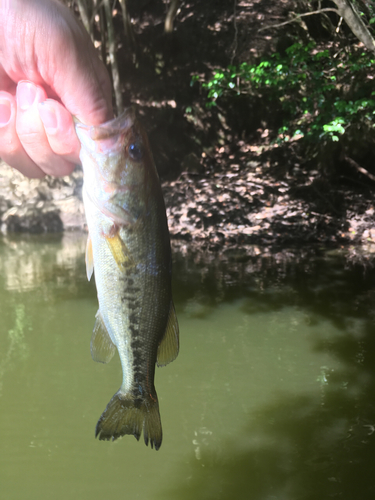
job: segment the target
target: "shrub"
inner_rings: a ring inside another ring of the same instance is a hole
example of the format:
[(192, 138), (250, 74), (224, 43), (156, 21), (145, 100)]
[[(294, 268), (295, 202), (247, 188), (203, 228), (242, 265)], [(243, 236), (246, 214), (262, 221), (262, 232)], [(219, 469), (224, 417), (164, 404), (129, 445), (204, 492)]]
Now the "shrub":
[[(237, 66), (231, 65), (223, 70), (216, 70), (212, 78), (201, 85), (207, 90), (208, 107), (214, 106), (222, 96), (231, 96), (245, 95), (251, 98), (259, 98), (266, 89), (269, 98), (279, 102), (283, 113), (283, 125), (277, 132), (277, 141), (283, 141), (298, 137), (305, 140), (327, 140), (336, 141), (354, 125), (364, 126), (374, 128), (375, 119), (375, 91), (371, 91), (371, 85), (375, 60), (373, 55), (358, 49), (351, 52), (343, 50), (334, 53), (332, 49), (319, 50), (314, 42), (304, 45), (296, 42), (286, 50), (285, 54), (275, 53), (258, 64), (241, 63)], [(199, 76), (194, 76), (192, 82), (199, 80)]]

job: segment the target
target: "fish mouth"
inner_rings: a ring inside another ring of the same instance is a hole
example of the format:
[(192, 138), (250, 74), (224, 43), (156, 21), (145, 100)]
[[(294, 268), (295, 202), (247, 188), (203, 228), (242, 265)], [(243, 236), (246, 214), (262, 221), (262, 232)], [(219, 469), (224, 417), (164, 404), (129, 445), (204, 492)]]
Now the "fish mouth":
[(117, 117), (102, 124), (95, 126), (89, 126), (85, 125), (77, 120), (76, 121), (75, 127), (83, 130), (89, 135), (92, 140), (97, 141), (110, 138), (115, 136), (129, 129), (134, 125), (136, 116), (135, 115), (135, 110), (133, 106), (127, 108)]

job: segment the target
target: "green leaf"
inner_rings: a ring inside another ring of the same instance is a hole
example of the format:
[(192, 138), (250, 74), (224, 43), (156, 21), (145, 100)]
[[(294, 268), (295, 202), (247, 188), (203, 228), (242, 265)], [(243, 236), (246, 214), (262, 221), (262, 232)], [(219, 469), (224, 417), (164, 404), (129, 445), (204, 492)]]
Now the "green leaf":
[[(258, 64), (243, 62), (237, 66), (231, 65), (223, 69), (215, 69), (211, 78), (202, 83), (202, 88), (206, 90), (206, 95), (209, 101), (208, 107), (216, 106), (216, 101), (225, 95), (235, 99), (239, 95), (267, 99), (271, 106), (274, 102), (284, 114), (289, 123), (278, 133), (290, 136), (294, 134), (303, 135), (303, 140), (337, 140), (354, 123), (360, 127), (362, 123), (373, 124), (375, 113), (375, 90), (371, 92), (367, 84), (361, 85), (365, 76), (374, 72), (368, 69), (375, 64), (373, 56), (363, 52), (359, 53), (355, 48), (347, 52), (332, 53), (334, 49), (315, 52), (316, 47), (315, 43), (304, 44), (295, 42), (283, 54), (276, 52), (266, 57)], [(344, 88), (346, 95), (355, 96), (351, 101), (342, 98)], [(241, 92), (237, 85), (236, 78), (241, 78)], [(193, 75), (191, 82), (199, 80), (199, 75)]]

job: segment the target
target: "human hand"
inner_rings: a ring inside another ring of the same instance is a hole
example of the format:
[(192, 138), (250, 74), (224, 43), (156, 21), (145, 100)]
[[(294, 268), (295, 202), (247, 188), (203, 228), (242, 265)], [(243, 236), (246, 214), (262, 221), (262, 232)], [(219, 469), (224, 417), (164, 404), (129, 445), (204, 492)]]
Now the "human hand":
[(87, 125), (98, 125), (112, 118), (111, 83), (105, 67), (99, 59), (89, 36), (67, 7), (55, 0), (0, 0), (0, 156), (5, 162), (19, 170), (28, 177), (42, 177), (46, 174), (58, 176), (70, 174), (79, 160), (80, 144), (76, 135), (72, 115)]

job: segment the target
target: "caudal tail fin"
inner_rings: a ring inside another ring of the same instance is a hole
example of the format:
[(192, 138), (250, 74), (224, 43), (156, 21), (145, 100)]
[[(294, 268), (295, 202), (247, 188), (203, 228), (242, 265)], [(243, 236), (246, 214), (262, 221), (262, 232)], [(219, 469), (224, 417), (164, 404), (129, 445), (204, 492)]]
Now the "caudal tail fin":
[(155, 399), (150, 397), (146, 398), (136, 398), (129, 394), (124, 394), (119, 391), (112, 397), (96, 426), (95, 436), (102, 440), (115, 440), (124, 435), (129, 434), (133, 434), (138, 441), (143, 430), (144, 439), (146, 446), (150, 442), (151, 448), (159, 449), (162, 441), (162, 430), (158, 402), (155, 393)]

